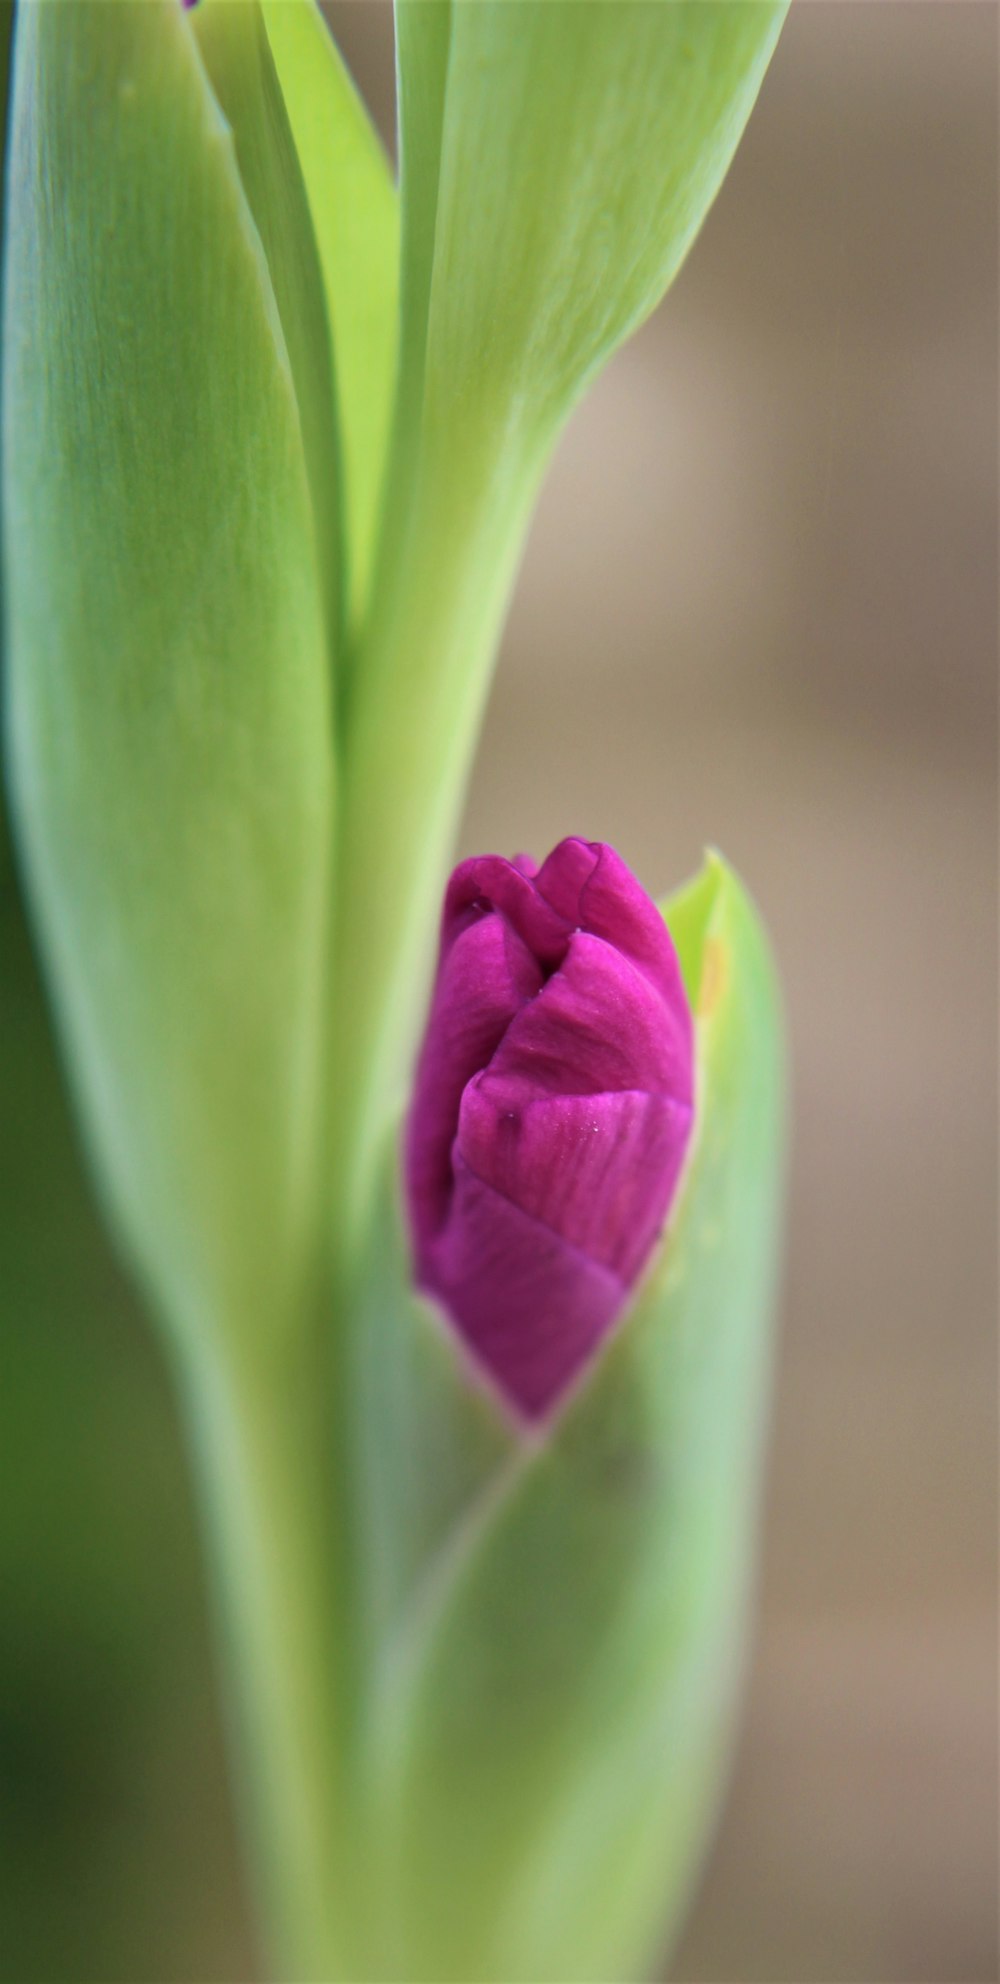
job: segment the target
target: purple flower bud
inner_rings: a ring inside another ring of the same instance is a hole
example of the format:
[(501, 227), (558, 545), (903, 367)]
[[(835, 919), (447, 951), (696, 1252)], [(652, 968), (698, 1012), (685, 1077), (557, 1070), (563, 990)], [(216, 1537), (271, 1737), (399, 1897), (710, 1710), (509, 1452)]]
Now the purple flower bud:
[(538, 870), (530, 860), (483, 856), (459, 865), (445, 897), (438, 972), (407, 1131), (406, 1177), (419, 1287), (438, 1300), (511, 1407), (532, 1420), (549, 1412), (620, 1313), (661, 1231), (678, 1183), (693, 1120), (693, 1030), (677, 957), (662, 917), (613, 848), (568, 837)]

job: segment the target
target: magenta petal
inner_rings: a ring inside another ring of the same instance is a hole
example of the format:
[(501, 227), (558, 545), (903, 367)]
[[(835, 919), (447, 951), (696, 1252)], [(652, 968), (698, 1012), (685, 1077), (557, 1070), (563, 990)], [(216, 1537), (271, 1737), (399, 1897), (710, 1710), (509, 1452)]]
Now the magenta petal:
[(620, 1280), (471, 1174), (459, 1156), (456, 1160), (453, 1212), (433, 1258), (435, 1288), (474, 1355), (500, 1389), (527, 1418), (543, 1417), (593, 1352), (621, 1308), (624, 1291)]
[(677, 956), (662, 915), (617, 853), (609, 846), (570, 839), (561, 842), (545, 862), (536, 879), (539, 892), (568, 922), (606, 940), (644, 970), (670, 1007), (677, 1002), (686, 1010), (686, 1001)]
[(544, 1096), (511, 1108), (506, 1083), (486, 1073), (469, 1084), (462, 1099), (457, 1150), (468, 1166), (490, 1186), (630, 1285), (642, 1267), (657, 1236), (682, 1165), (691, 1126), (691, 1108), (668, 1097), (632, 1091), (592, 1096)]
[(537, 998), (522, 1008), (512, 1020), (490, 1063), (490, 1073), (521, 1076), (530, 1089), (541, 1088), (557, 1093), (590, 1093), (645, 1088), (691, 1101), (692, 1063), (690, 1028), (686, 1005), (678, 1012), (669, 1010), (648, 978), (630, 960), (601, 939), (582, 932), (571, 938), (562, 968), (548, 979)]
[(454, 938), (468, 923), (489, 912), (500, 915), (540, 961), (550, 966), (557, 964), (563, 954), (571, 931), (564, 918), (540, 895), (534, 878), (521, 867), (498, 856), (477, 857), (458, 865), (447, 888), (443, 921), (442, 947), (445, 952)]
[(582, 904), (584, 893), (599, 863), (600, 846), (575, 837), (568, 837), (558, 844), (539, 869), (535, 878), (538, 891), (571, 928), (581, 927), (583, 921)]
[(461, 1098), (465, 1086), (492, 1055), (517, 1012), (540, 989), (542, 974), (529, 950), (501, 918), (488, 915), (463, 929), (450, 947), (437, 983), (408, 1125), (407, 1168), (412, 1211), (417, 1235), (433, 1235), (447, 1215), (451, 1186), (451, 1151)]

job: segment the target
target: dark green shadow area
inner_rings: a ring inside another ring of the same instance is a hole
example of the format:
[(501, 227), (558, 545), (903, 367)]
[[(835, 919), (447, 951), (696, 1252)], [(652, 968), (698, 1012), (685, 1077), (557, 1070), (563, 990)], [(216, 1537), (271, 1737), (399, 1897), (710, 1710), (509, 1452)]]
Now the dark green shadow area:
[(242, 1913), (202, 1590), (198, 1540), (177, 1422), (156, 1340), (116, 1264), (92, 1203), (68, 1109), (4, 826), (0, 832), (0, 1080), (4, 1124), (0, 1161), (0, 1979), (10, 1984), (149, 1984), (251, 1976), (252, 1961), (239, 1927)]

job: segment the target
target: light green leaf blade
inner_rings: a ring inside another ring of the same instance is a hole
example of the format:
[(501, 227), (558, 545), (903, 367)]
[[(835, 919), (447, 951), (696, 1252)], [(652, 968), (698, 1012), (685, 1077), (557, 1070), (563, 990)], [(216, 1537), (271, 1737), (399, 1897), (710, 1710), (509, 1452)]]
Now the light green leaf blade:
[(381, 1650), (449, 1561), (454, 1550), (521, 1454), (521, 1437), (494, 1394), (478, 1380), (464, 1381), (460, 1341), (439, 1310), (414, 1291), (409, 1242), (400, 1191), (395, 1135), (384, 1167), (375, 1230), (349, 1319), (352, 1445), (355, 1488), (358, 1627), (364, 1672), (371, 1674)]
[(339, 421), (346, 488), (349, 618), (355, 629), (364, 615), (370, 584), (395, 384), (398, 319), (399, 210), (388, 159), (314, 0), (263, 0), (263, 13), (309, 199), (335, 345)]
[(215, 96), (232, 132), (242, 185), (263, 246), (294, 379), (314, 509), (318, 559), (324, 585), (332, 660), (340, 649), (343, 570), (333, 354), (322, 279), (306, 190), (258, 0), (201, 0), (189, 15)]
[(642, 1975), (658, 1934), (676, 1926), (718, 1796), (738, 1677), (750, 1572), (769, 1359), (782, 1131), (780, 1026), (770, 958), (753, 910), (732, 873), (716, 858), (670, 910), (697, 1014), (699, 1110), (697, 1141), (662, 1252), (632, 1309), (541, 1447), (525, 1446), (506, 1483), (432, 1572), (429, 1587), (388, 1645), (373, 1722), (377, 1787), (373, 1825), (383, 1885), (397, 1895), (396, 1944), (382, 1960), (413, 1979), (598, 1980)]
[[(516, 427), (548, 429), (575, 399), (594, 370), (654, 306), (673, 277), (717, 192), (752, 106), (786, 12), (786, 0), (607, 0), (481, 0), (451, 6), (440, 132), (429, 115), (414, 136), (415, 168), (434, 183), (433, 154), (439, 150), (428, 310), (426, 420), (433, 425), (440, 402), (469, 413), (484, 401), (490, 416)], [(427, 8), (424, 0), (398, 0), (406, 29), (399, 46), (402, 72), (441, 46), (440, 6)]]
[(433, 264), (446, 83), (451, 27), (451, 0), (428, 0), (417, 14), (411, 7), (395, 7), (398, 133), (400, 153), (401, 238), (400, 350), (391, 461), (378, 565), (384, 586), (399, 564), (403, 542), (410, 520), (422, 425), (427, 326)]
[(175, 0), (48, 0), (18, 11), (8, 203), (4, 341), (4, 506), (10, 761), (22, 854), (62, 1036), (89, 1143), (121, 1238), (158, 1305), (180, 1332), (280, 1330), (299, 1299), (313, 1248), (332, 795), (329, 675), (322, 598), (298, 405), (272, 287), (223, 120), (207, 83), (190, 23)]

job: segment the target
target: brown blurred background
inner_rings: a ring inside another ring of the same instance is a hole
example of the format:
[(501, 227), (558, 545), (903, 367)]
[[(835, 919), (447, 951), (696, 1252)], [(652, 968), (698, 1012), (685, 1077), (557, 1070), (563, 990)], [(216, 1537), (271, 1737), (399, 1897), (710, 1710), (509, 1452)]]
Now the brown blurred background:
[[(572, 425), (548, 482), (514, 604), (461, 845), (542, 852), (568, 830), (614, 840), (652, 889), (673, 887), (714, 840), (745, 874), (769, 922), (784, 974), (794, 1061), (794, 1144), (788, 1258), (755, 1660), (732, 1797), (672, 1975), (691, 1984), (987, 1984), (997, 1976), (996, 740), (997, 528), (997, 14), (990, 5), (798, 0), (728, 184), (667, 304), (605, 375)], [(14, 1267), (0, 1425), (7, 1479), (0, 1557), (9, 1628), (0, 1653), (0, 1975), (6, 1980), (241, 1981), (254, 1974), (223, 1775), (192, 1512), (162, 1369), (95, 1226), (69, 1130), (9, 871), (5, 875), (1, 1051), (23, 1140), (2, 1139), (0, 1184)], [(391, 20), (382, 0), (341, 0), (330, 10), (346, 53), (387, 134), (392, 122)]]

